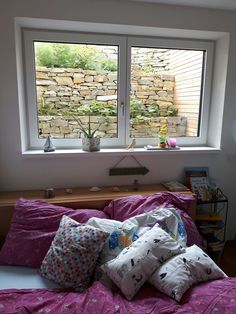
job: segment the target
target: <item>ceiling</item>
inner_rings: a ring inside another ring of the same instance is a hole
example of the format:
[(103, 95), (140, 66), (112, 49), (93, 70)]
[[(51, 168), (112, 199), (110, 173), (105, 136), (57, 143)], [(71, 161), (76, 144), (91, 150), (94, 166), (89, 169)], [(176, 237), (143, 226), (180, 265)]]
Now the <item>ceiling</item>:
[(130, 1), (147, 2), (158, 3), (162, 4), (179, 5), (183, 5), (187, 6), (196, 7), (211, 8), (225, 10), (236, 10), (236, 0), (132, 0)]

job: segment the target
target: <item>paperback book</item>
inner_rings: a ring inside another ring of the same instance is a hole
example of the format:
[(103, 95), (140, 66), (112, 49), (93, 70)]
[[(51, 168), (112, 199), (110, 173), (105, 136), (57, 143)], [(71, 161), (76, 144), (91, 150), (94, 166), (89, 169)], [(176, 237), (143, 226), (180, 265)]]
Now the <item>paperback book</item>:
[(170, 191), (176, 192), (181, 191), (189, 191), (189, 188), (184, 185), (181, 183), (177, 181), (168, 181), (166, 182), (162, 182), (162, 185), (168, 189)]
[(197, 196), (198, 200), (202, 201), (206, 201), (210, 200), (209, 191), (209, 171), (208, 167), (187, 167), (184, 169), (185, 173), (185, 178), (187, 187), (189, 187)]

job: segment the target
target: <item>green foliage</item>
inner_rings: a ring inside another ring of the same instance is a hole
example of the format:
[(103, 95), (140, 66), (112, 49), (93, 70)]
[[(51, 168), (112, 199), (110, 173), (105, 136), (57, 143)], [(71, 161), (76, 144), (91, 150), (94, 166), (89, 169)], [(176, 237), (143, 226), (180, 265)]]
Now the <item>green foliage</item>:
[(178, 109), (173, 105), (169, 105), (167, 108), (167, 116), (176, 116), (178, 113)]
[(145, 111), (146, 109), (145, 105), (144, 105), (140, 102), (137, 101), (133, 99), (131, 99), (130, 102), (130, 116), (131, 118), (135, 118), (140, 115), (141, 116), (145, 115)]
[(159, 105), (155, 104), (150, 104), (152, 105), (148, 105), (147, 108), (147, 114), (152, 117), (153, 116), (159, 116)]
[(85, 70), (98, 70), (117, 71), (117, 66), (116, 62), (112, 60), (105, 57), (95, 46), (91, 45), (73, 44), (55, 43), (35, 42), (35, 47), (36, 65), (40, 66), (60, 68), (79, 68)]
[(131, 118), (135, 118), (138, 116), (151, 117), (155, 116), (159, 116), (159, 106), (156, 104), (147, 104), (145, 105), (133, 99), (131, 99), (130, 102), (130, 116)]
[(75, 105), (71, 105), (70, 107), (66, 106), (61, 107), (60, 104), (46, 103), (44, 97), (41, 97), (40, 101), (40, 105), (38, 109), (38, 114), (40, 115), (71, 116), (116, 116), (117, 114), (117, 108), (115, 104), (105, 107), (102, 102), (92, 102), (91, 104), (87, 105), (83, 105), (79, 106)]
[(116, 106), (115, 105), (111, 105), (108, 107), (104, 107), (104, 104), (101, 102), (92, 102), (91, 104), (87, 105), (81, 105), (80, 107), (76, 106), (77, 107), (73, 106), (67, 107), (63, 110), (63, 115), (67, 115), (86, 116), (88, 115), (93, 116), (116, 116), (117, 112)]
[[(106, 105), (106, 108), (103, 102), (93, 102), (87, 105), (79, 105), (81, 106), (75, 105), (65, 106), (61, 107), (59, 102), (58, 104), (50, 103), (45, 103), (44, 97), (41, 97), (38, 112), (39, 115), (50, 115), (75, 116), (117, 116), (117, 106), (114, 104)], [(146, 121), (148, 117), (159, 117), (160, 115), (159, 106), (155, 104), (145, 105), (138, 102), (134, 100), (130, 100), (130, 119), (135, 118), (133, 119), (141, 121)], [(169, 105), (167, 109), (167, 116), (176, 116), (179, 110), (173, 105)]]
[(35, 47), (36, 65), (38, 66), (53, 67), (56, 62), (52, 47), (51, 45), (47, 45), (46, 43), (35, 43)]
[(96, 59), (99, 57), (95, 47), (86, 46), (82, 45), (83, 46), (74, 47), (70, 56), (71, 60), (71, 66), (69, 67), (76, 68), (80, 68), (86, 70), (96, 70)]
[(143, 67), (143, 71), (146, 73), (154, 72), (153, 71), (153, 67), (151, 65), (147, 65)]
[(41, 97), (38, 109), (38, 114), (41, 115), (58, 115), (58, 112), (59, 108), (52, 103), (47, 104), (45, 101), (44, 97)]
[(145, 123), (149, 122), (150, 119), (147, 117), (142, 115), (138, 115), (134, 118), (134, 122), (137, 124), (147, 124)]
[[(113, 116), (117, 116), (117, 106), (114, 104), (104, 106), (104, 102), (96, 102), (96, 101), (86, 105), (79, 105), (81, 106), (71, 104), (70, 106), (61, 106), (60, 103), (55, 104), (53, 103), (46, 103), (44, 97), (41, 97), (38, 112), (39, 115), (70, 116), (106, 116), (104, 117)], [(156, 104), (149, 104), (145, 105), (140, 102), (131, 99), (130, 104), (130, 118), (136, 122), (145, 123), (149, 120), (150, 117), (159, 117), (160, 115), (159, 106)], [(176, 116), (179, 110), (173, 105), (169, 105), (167, 109), (167, 116)]]
[(117, 71), (117, 63), (114, 61), (110, 59), (106, 59), (102, 61), (101, 64), (103, 69), (107, 71), (113, 72)]
[(103, 122), (103, 121), (98, 122), (96, 127), (94, 128), (96, 129), (92, 129), (91, 122), (91, 118), (89, 114), (88, 118), (89, 118), (88, 122), (84, 127), (84, 125), (80, 119), (81, 118), (76, 117), (75, 115), (74, 118), (77, 122), (80, 130), (84, 135), (84, 137), (88, 138), (92, 138), (95, 137), (95, 134), (99, 129)]

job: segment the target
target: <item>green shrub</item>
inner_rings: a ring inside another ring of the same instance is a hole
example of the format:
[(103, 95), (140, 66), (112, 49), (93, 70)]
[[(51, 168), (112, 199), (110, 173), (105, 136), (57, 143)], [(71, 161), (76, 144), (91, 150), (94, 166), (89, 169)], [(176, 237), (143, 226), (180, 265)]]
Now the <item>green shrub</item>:
[(138, 115), (133, 118), (133, 122), (137, 124), (145, 124), (149, 122), (150, 118), (142, 115)]
[(133, 99), (131, 99), (130, 102), (130, 116), (131, 118), (135, 118), (139, 115), (140, 116), (144, 115), (144, 114), (146, 110), (145, 104), (144, 106), (141, 102), (140, 102)]
[(156, 104), (147, 104), (145, 105), (140, 102), (133, 99), (131, 99), (130, 102), (130, 116), (131, 118), (135, 118), (138, 116), (151, 117), (156, 116), (160, 116), (159, 111), (159, 106)]
[(36, 65), (40, 66), (60, 68), (79, 68), (85, 70), (101, 70), (99, 69), (110, 71), (117, 71), (117, 66), (116, 62), (110, 59), (104, 57), (104, 56), (95, 46), (89, 45), (70, 44), (56, 43), (52, 43), (36, 42), (35, 45)]
[(114, 61), (110, 59), (106, 59), (104, 60), (103, 60), (101, 64), (102, 64), (102, 68), (107, 71), (113, 72), (117, 71), (117, 63)]
[(41, 97), (41, 98), (38, 109), (38, 114), (40, 115), (71, 116), (116, 116), (117, 114), (117, 106), (113, 104), (106, 107), (103, 106), (105, 105), (101, 102), (94, 102), (88, 105), (83, 105), (79, 106), (75, 105), (67, 106), (61, 106), (60, 103), (54, 104), (55, 103), (46, 104), (45, 101), (44, 97)]
[(155, 104), (149, 104), (151, 105), (147, 105), (146, 111), (147, 109), (147, 115), (151, 117), (154, 116), (159, 116), (159, 105)]
[[(79, 105), (81, 106), (71, 104), (70, 106), (63, 106), (58, 103), (57, 104), (51, 103), (45, 103), (44, 97), (41, 97), (40, 102), (38, 108), (38, 115), (52, 115), (75, 116), (117, 116), (117, 104), (112, 104), (104, 106), (104, 102), (97, 102), (95, 101), (90, 104), (86, 105)], [(130, 103), (130, 118), (132, 119), (139, 120), (141, 124), (146, 122), (148, 118), (161, 116), (160, 113), (158, 104), (149, 104), (145, 105), (131, 98)], [(167, 112), (166, 116), (176, 116), (179, 110), (173, 105), (169, 105), (167, 108)]]
[(178, 113), (178, 109), (173, 105), (169, 105), (167, 108), (167, 116), (176, 116)]

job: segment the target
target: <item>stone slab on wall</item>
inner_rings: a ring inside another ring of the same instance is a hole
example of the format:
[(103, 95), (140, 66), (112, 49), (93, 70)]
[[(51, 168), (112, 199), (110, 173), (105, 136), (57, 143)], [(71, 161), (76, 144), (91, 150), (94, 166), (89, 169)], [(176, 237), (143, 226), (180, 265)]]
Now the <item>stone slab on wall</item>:
[[(172, 137), (176, 137), (185, 136), (186, 132), (187, 123), (187, 119), (184, 117), (158, 117), (156, 118), (148, 118), (144, 123), (136, 122), (135, 120), (131, 120), (131, 128), (130, 132), (132, 137), (139, 138), (147, 137), (148, 134), (151, 137), (157, 137), (161, 126), (166, 123), (168, 130), (168, 135)], [(39, 116), (40, 138), (46, 138), (50, 134), (55, 138), (81, 138), (81, 133), (77, 121), (72, 117), (44, 116)], [(96, 134), (101, 137), (111, 138), (117, 136), (117, 117), (107, 117), (105, 118), (101, 117), (93, 116), (90, 117), (92, 129), (96, 128), (98, 124), (100, 119), (105, 119), (99, 130)], [(87, 123), (89, 118), (85, 116), (81, 116), (80, 119), (82, 123)]]
[[(37, 102), (39, 111), (44, 105), (52, 109), (55, 108), (59, 109), (72, 106), (78, 106), (89, 105), (95, 102), (101, 102), (106, 107), (117, 104), (117, 72), (110, 72), (106, 71), (100, 72), (90, 70), (86, 70), (65, 68), (55, 68), (49, 69), (45, 67), (37, 67), (36, 76)], [(158, 105), (163, 116), (166, 114), (168, 105), (173, 105), (174, 93), (174, 76), (151, 72), (148, 73), (140, 69), (140, 65), (134, 65), (132, 69), (131, 90), (130, 97), (141, 104), (148, 105)]]

